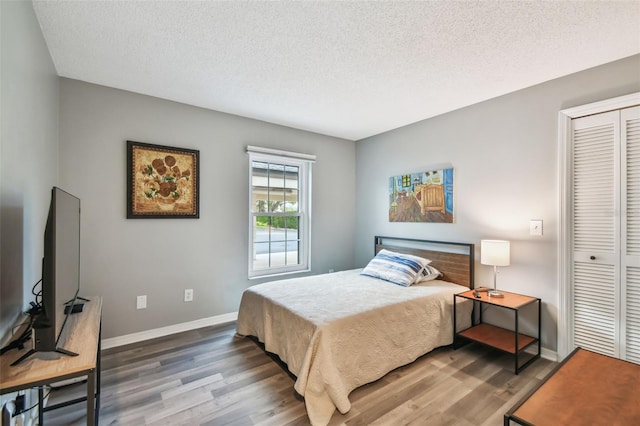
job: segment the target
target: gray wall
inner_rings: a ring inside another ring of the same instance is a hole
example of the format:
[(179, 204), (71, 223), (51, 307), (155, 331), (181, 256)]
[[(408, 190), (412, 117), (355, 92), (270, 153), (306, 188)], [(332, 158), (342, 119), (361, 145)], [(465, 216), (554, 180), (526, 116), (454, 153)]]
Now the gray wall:
[(20, 312), (32, 299), (31, 288), (41, 277), (41, 260), (43, 252), (43, 236), (51, 189), (57, 182), (58, 158), (58, 93), (59, 81), (42, 35), (30, 1), (7, 2), (3, 0), (0, 4), (1, 26), (1, 73), (0, 223), (0, 339), (4, 336)]
[[(374, 235), (378, 234), (476, 243), (476, 285), (492, 286), (492, 268), (479, 264), (481, 239), (506, 239), (511, 241), (511, 266), (502, 268), (498, 277), (498, 288), (540, 297), (543, 301), (543, 346), (554, 351), (557, 345), (557, 264), (558, 189), (557, 114), (563, 109), (640, 91), (640, 56), (634, 56), (500, 97), (357, 142), (356, 266), (362, 266), (368, 261)], [(452, 165), (455, 169), (455, 224), (389, 223), (388, 218), (388, 177), (405, 173), (426, 171), (442, 165)], [(540, 237), (529, 236), (529, 219), (543, 219), (544, 235)]]
[[(355, 142), (320, 135), (114, 89), (61, 78), (59, 167), (61, 187), (82, 199), (82, 244), (81, 282), (83, 295), (99, 294), (104, 297), (103, 337), (108, 338), (238, 311), (241, 293), (245, 288), (262, 281), (247, 280), (248, 250), (248, 156), (245, 151), (247, 144), (318, 155), (313, 167), (312, 274), (351, 268), (354, 262), (355, 194)], [(200, 150), (200, 219), (126, 219), (126, 139)], [(148, 295), (148, 309), (136, 310), (136, 295)], [(195, 296), (192, 303), (182, 302), (185, 288), (193, 288)]]

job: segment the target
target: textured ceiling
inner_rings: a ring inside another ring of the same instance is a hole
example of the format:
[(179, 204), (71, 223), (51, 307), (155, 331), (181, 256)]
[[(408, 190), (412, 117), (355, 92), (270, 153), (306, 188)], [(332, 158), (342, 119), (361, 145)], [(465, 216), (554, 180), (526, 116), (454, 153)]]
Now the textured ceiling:
[(352, 140), (360, 139), (574, 72), (640, 53), (640, 1), (613, 2), (609, 1), (431, 1), (427, 2), (229, 1), (52, 1), (34, 1), (34, 8), (59, 76), (71, 78)]

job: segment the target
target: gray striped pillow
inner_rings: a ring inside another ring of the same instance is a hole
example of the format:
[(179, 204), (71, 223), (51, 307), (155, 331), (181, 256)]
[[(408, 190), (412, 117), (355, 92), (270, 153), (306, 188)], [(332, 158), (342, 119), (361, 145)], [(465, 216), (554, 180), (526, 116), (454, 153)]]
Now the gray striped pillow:
[(420, 257), (391, 251), (382, 249), (368, 264), (360, 274), (363, 275), (374, 277), (399, 285), (407, 287), (413, 284), (424, 269), (431, 261)]

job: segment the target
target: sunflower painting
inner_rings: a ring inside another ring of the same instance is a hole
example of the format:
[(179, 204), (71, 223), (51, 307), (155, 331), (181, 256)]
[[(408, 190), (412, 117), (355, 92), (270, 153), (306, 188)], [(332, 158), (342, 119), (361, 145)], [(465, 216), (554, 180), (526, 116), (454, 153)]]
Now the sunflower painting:
[(127, 140), (127, 218), (199, 218), (199, 200), (198, 185), (199, 151), (137, 142)]

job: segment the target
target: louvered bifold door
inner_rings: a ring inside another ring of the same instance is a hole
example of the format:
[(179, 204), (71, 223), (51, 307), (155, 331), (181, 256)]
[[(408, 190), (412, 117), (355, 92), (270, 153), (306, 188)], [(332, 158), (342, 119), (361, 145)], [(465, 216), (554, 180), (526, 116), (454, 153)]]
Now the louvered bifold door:
[(619, 357), (619, 327), (616, 310), (619, 305), (619, 292), (616, 284), (619, 280), (620, 220), (620, 161), (619, 112), (611, 112), (572, 120), (572, 165), (571, 169), (572, 195), (572, 270), (573, 312), (572, 335), (573, 345), (611, 356)]
[(640, 107), (635, 107), (620, 110), (621, 134), (621, 150), (623, 154), (622, 175), (622, 245), (620, 293), (621, 291), (620, 332), (622, 337), (620, 358), (636, 363), (640, 363)]

